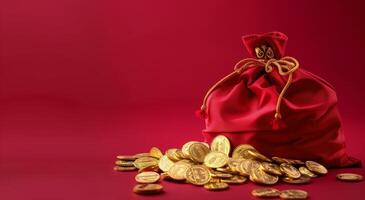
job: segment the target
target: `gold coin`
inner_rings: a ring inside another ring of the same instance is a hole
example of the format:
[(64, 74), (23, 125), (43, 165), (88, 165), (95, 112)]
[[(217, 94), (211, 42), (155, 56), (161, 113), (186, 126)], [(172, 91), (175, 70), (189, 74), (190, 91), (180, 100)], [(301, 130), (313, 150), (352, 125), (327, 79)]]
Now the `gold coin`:
[(254, 149), (252, 150), (256, 149), (252, 146), (248, 144), (242, 144), (238, 146), (233, 150), (232, 157), (232, 158), (236, 159), (241, 157), (243, 152), (247, 150), (248, 149)]
[(255, 168), (251, 170), (250, 176), (250, 180), (253, 182), (261, 184), (270, 185), (277, 183), (279, 179), (277, 176), (274, 176), (267, 173), (258, 168)]
[(312, 161), (306, 161), (305, 164), (308, 169), (313, 172), (317, 174), (323, 175), (328, 173), (328, 170), (322, 165), (316, 162)]
[(299, 170), (302, 175), (304, 175), (308, 176), (312, 178), (317, 177), (317, 175), (312, 172), (307, 168), (303, 166), (298, 168), (300, 169)]
[(265, 162), (262, 162), (260, 168), (264, 171), (270, 174), (280, 176), (282, 175), (282, 173), (279, 166), (277, 164)]
[(186, 178), (186, 172), (191, 166), (191, 165), (185, 162), (183, 162), (179, 161), (179, 162), (174, 163), (168, 171), (168, 175), (175, 180), (185, 180)]
[(165, 155), (161, 157), (159, 161), (158, 165), (161, 170), (165, 172), (169, 171), (169, 170), (174, 163), (174, 162), (170, 160), (167, 156), (168, 155)]
[(259, 160), (263, 161), (272, 162), (270, 159), (260, 153), (256, 150), (251, 149), (247, 149), (244, 154), (246, 153), (250, 155), (250, 157), (253, 157), (251, 158)]
[(115, 160), (115, 164), (118, 166), (125, 167), (133, 167), (134, 165), (132, 161), (117, 160), (116, 162)]
[(229, 185), (227, 183), (221, 182), (210, 182), (212, 183), (205, 184), (204, 187), (205, 189), (210, 190), (216, 191), (219, 190), (223, 190), (228, 189)]
[(221, 152), (218, 152), (212, 151), (205, 156), (204, 161), (204, 165), (211, 168), (217, 168), (225, 166), (227, 164), (228, 160), (229, 157), (225, 154)]
[(159, 162), (156, 158), (150, 157), (143, 157), (136, 159), (134, 162), (134, 166), (139, 169), (144, 168), (150, 166), (158, 165), (158, 161)]
[(182, 151), (186, 158), (189, 158), (190, 157), (189, 150), (190, 146), (195, 143), (199, 143), (196, 141), (190, 141), (186, 143), (182, 146)]
[(228, 156), (230, 152), (230, 143), (228, 138), (223, 135), (217, 135), (213, 140), (211, 144), (211, 149), (212, 151), (221, 152)]
[(204, 161), (205, 156), (210, 152), (209, 148), (205, 145), (201, 143), (193, 143), (189, 148), (189, 154), (192, 160), (199, 163), (203, 163)]
[(138, 172), (139, 173), (150, 171), (156, 172), (160, 172), (160, 169), (158, 165), (152, 165), (154, 166), (149, 166), (142, 168), (139, 169)]
[(150, 150), (149, 154), (152, 158), (153, 157), (160, 159), (163, 155), (160, 149), (156, 147), (152, 147)]
[(172, 149), (168, 149), (165, 153), (165, 154), (170, 160), (175, 161), (179, 161), (180, 159), (177, 154), (176, 152), (179, 150), (176, 148), (170, 148)]
[(156, 182), (160, 179), (160, 175), (158, 173), (150, 171), (146, 171), (148, 172), (143, 172), (138, 174), (135, 176), (135, 180), (139, 183), (152, 183)]
[(133, 171), (137, 169), (137, 168), (133, 166), (131, 167), (127, 167), (115, 166), (113, 169), (116, 171)]
[(202, 185), (206, 184), (210, 181), (211, 177), (209, 170), (204, 166), (200, 165), (195, 165), (191, 167), (186, 171), (186, 178), (188, 182), (193, 184), (196, 185)]
[(338, 180), (348, 182), (359, 182), (363, 180), (363, 176), (358, 174), (352, 173), (339, 173), (341, 174), (337, 174), (336, 177)]
[(285, 163), (293, 165), (303, 165), (304, 163), (303, 161), (299, 160), (289, 159), (277, 157), (272, 157), (272, 160), (278, 163), (279, 164)]
[(220, 181), (230, 184), (239, 184), (244, 183), (247, 179), (246, 177), (237, 175), (234, 175), (234, 176), (228, 179), (223, 179)]
[(117, 159), (127, 161), (133, 161), (137, 159), (137, 157), (133, 155), (119, 155), (118, 154)]
[(280, 166), (280, 170), (286, 175), (291, 178), (294, 178), (295, 179), (300, 177), (301, 175), (301, 174), (298, 169), (291, 165), (286, 163), (282, 163)]
[(211, 172), (211, 176), (214, 177), (220, 178), (223, 179), (232, 178), (233, 176), (232, 174), (226, 173), (216, 171), (212, 171), (214, 172)]
[(288, 177), (283, 177), (282, 180), (287, 183), (292, 184), (305, 184), (310, 183), (311, 179), (311, 178), (305, 175), (301, 176), (300, 177), (295, 179)]
[(231, 167), (219, 167), (221, 168), (217, 168), (214, 170), (225, 173), (235, 174), (235, 172), (234, 172), (229, 168)]
[(134, 157), (137, 159), (143, 157), (148, 157), (151, 155), (148, 153), (137, 153), (139, 154), (135, 154)]
[(133, 191), (134, 192), (138, 194), (150, 194), (161, 193), (163, 190), (163, 186), (159, 184), (136, 184), (138, 185), (134, 186)]
[(308, 193), (306, 191), (302, 190), (291, 189), (289, 190), (284, 190), (280, 192), (280, 198), (285, 199), (307, 199), (308, 197)]
[(280, 191), (276, 189), (272, 188), (259, 188), (252, 190), (251, 194), (256, 197), (269, 198), (279, 197), (280, 195)]
[[(239, 170), (240, 162), (241, 164), (242, 159), (237, 159), (229, 158), (227, 164), (230, 170), (234, 173), (242, 173)], [(243, 175), (248, 175), (247, 172), (246, 174), (244, 170), (243, 174), (244, 173)]]
[(246, 175), (251, 175), (253, 169), (254, 170), (260, 168), (261, 165), (260, 162), (259, 162), (255, 160), (244, 159), (243, 161), (242, 159), (239, 167), (240, 174), (243, 175), (248, 174)]

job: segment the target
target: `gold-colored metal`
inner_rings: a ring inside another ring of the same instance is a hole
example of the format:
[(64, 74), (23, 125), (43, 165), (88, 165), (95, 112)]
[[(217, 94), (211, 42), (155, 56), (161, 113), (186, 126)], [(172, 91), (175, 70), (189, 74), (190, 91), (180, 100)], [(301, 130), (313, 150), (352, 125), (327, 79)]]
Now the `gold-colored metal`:
[(200, 143), (196, 141), (190, 141), (186, 143), (182, 146), (182, 149), (181, 149), (186, 158), (189, 158), (190, 157), (189, 150), (190, 146), (195, 143)]
[(231, 148), (229, 139), (223, 135), (217, 135), (213, 140), (211, 144), (211, 149), (212, 151), (221, 152), (228, 156), (229, 156), (230, 150)]
[(167, 156), (168, 155), (165, 155), (161, 157), (159, 161), (158, 165), (161, 170), (165, 172), (169, 171), (169, 170), (174, 163), (174, 162), (170, 160)]
[(156, 147), (152, 147), (150, 150), (149, 155), (152, 157), (156, 157), (154, 158), (160, 159), (163, 155), (160, 149)]
[(280, 198), (285, 199), (307, 199), (308, 197), (308, 193), (305, 191), (303, 190), (292, 189), (288, 190), (284, 190), (280, 192)]
[(280, 169), (279, 165), (272, 163), (266, 162), (262, 162), (260, 168), (261, 169), (266, 172), (273, 175), (280, 176), (283, 174)]
[(207, 167), (200, 165), (195, 165), (191, 167), (186, 171), (186, 178), (188, 182), (193, 184), (196, 185), (202, 185), (206, 184), (211, 180), (211, 176), (209, 171), (207, 168)]
[(118, 171), (132, 171), (137, 170), (137, 168), (133, 166), (134, 167), (127, 167), (115, 166), (113, 169), (113, 170)]
[(212, 151), (205, 156), (204, 161), (204, 165), (210, 168), (217, 168), (225, 166), (227, 164), (228, 160), (229, 157), (224, 153), (220, 152)]
[(134, 155), (118, 155), (117, 158), (119, 160), (129, 161), (133, 161), (137, 159), (138, 158)]
[(142, 168), (139, 169), (138, 172), (139, 173), (150, 171), (156, 172), (160, 172), (160, 169), (158, 165), (152, 165), (154, 166), (149, 166)]
[(282, 163), (280, 166), (280, 170), (287, 176), (294, 179), (298, 178), (302, 175), (301, 174), (298, 169), (291, 165), (286, 163)]
[(348, 182), (359, 182), (363, 180), (363, 176), (359, 174), (351, 173), (339, 173), (341, 174), (337, 174), (336, 177), (338, 180)]
[(272, 160), (279, 164), (286, 163), (292, 165), (303, 165), (304, 163), (304, 162), (300, 160), (290, 159), (283, 158), (277, 157), (272, 157)]
[(305, 164), (308, 169), (313, 172), (317, 174), (323, 175), (328, 173), (328, 170), (322, 165), (314, 161), (306, 161)]
[(138, 185), (134, 186), (133, 191), (134, 192), (138, 194), (152, 194), (161, 193), (163, 190), (163, 186), (159, 184), (136, 184)]
[(115, 165), (123, 167), (133, 167), (134, 166), (133, 161), (127, 161), (121, 160), (117, 160), (116, 162), (115, 160)]
[(212, 183), (205, 184), (204, 187), (205, 189), (210, 190), (216, 191), (217, 190), (224, 190), (229, 188), (229, 185), (227, 183), (221, 182), (210, 182)]
[(156, 172), (148, 171), (149, 172), (144, 172), (140, 173), (135, 176), (135, 180), (139, 183), (152, 183), (156, 182), (160, 179), (160, 175), (157, 173)]
[(139, 169), (144, 168), (150, 166), (158, 165), (158, 159), (151, 157), (141, 157), (137, 159), (134, 162), (134, 166)]
[(244, 152), (249, 149), (251, 149), (255, 150), (256, 149), (252, 146), (248, 144), (242, 144), (238, 146), (233, 150), (232, 157), (234, 159), (242, 158), (242, 156), (243, 152)]
[(262, 154), (260, 153), (256, 150), (249, 149), (245, 151), (248, 154), (254, 159), (262, 161), (271, 162), (272, 162), (271, 160)]
[(256, 197), (263, 198), (272, 198), (279, 197), (280, 195), (280, 191), (274, 188), (257, 188), (253, 190), (252, 190), (251, 194)]
[(199, 163), (203, 163), (204, 161), (205, 156), (210, 152), (210, 149), (205, 145), (201, 143), (193, 143), (189, 148), (189, 152), (190, 158), (194, 161)]
[(170, 148), (172, 149), (168, 149), (165, 153), (165, 154), (170, 160), (175, 161), (179, 161), (181, 159), (178, 155), (177, 153), (178, 149), (176, 148)]
[(175, 180), (185, 180), (186, 178), (186, 171), (192, 166), (186, 162), (183, 162), (179, 161), (179, 162), (174, 163), (168, 171), (168, 175)]
[(247, 178), (243, 176), (237, 175), (235, 175), (230, 178), (226, 179), (222, 179), (221, 182), (224, 182), (228, 184), (239, 184), (243, 183), (247, 181)]
[(313, 178), (317, 177), (317, 175), (312, 172), (307, 168), (303, 166), (299, 167), (299, 170), (302, 175), (305, 175), (310, 177)]
[(306, 184), (311, 182), (311, 178), (305, 175), (301, 176), (300, 177), (295, 179), (288, 177), (283, 177), (282, 180), (283, 181), (290, 184)]
[(268, 185), (272, 185), (278, 182), (279, 179), (278, 176), (271, 175), (265, 172), (258, 168), (254, 168), (253, 170), (252, 168), (250, 175), (250, 179), (251, 181), (256, 183)]
[(233, 175), (229, 173), (225, 173), (216, 171), (211, 171), (211, 176), (216, 178), (225, 179), (232, 178), (233, 176)]

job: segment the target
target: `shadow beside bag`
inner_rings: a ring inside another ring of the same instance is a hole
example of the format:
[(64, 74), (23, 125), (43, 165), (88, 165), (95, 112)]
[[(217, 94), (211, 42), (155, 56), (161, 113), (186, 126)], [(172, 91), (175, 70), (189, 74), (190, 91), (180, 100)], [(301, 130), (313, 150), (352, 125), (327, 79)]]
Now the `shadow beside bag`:
[(229, 138), (231, 143), (234, 147), (240, 144), (251, 144), (259, 151), (265, 155), (304, 160), (312, 160), (317, 161), (329, 167), (343, 167), (361, 165), (360, 161), (347, 155), (345, 149), (345, 140), (340, 116), (337, 106), (337, 98), (335, 90), (330, 84), (321, 78), (309, 72), (299, 68), (299, 63), (295, 58), (284, 56), (287, 36), (279, 32), (272, 32), (260, 35), (249, 35), (242, 38), (245, 46), (252, 57), (241, 60), (235, 66), (233, 72), (219, 81), (209, 89), (205, 97), (199, 115), (205, 119), (206, 127), (203, 131), (204, 138), (209, 143), (216, 135), (224, 135)]

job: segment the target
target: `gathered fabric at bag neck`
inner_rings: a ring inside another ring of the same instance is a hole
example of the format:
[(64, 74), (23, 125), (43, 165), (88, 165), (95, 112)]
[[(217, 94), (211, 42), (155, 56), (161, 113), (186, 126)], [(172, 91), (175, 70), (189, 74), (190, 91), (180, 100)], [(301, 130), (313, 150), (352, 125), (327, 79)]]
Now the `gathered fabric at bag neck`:
[[(274, 120), (276, 121), (282, 118), (280, 110), (281, 103), (284, 96), (292, 81), (293, 74), (299, 67), (299, 62), (295, 58), (287, 56), (279, 58), (283, 53), (286, 41), (286, 36), (279, 35), (281, 40), (285, 40), (284, 42), (281, 42), (283, 48), (272, 46), (267, 42), (267, 37), (272, 35), (277, 36), (277, 32), (272, 32), (274, 33), (265, 34), (263, 40), (258, 39), (256, 43), (250, 44), (245, 43), (246, 47), (248, 48), (251, 55), (254, 54), (256, 58), (246, 58), (239, 61), (234, 67), (234, 71), (223, 78), (216, 83), (209, 89), (204, 97), (202, 105), (198, 114), (204, 118), (207, 116), (207, 100), (214, 90), (224, 83), (237, 75), (239, 75), (249, 68), (260, 67), (264, 68), (266, 73), (271, 73), (276, 66), (278, 73), (282, 76), (288, 76), (288, 78), (285, 85), (282, 89), (277, 99), (276, 106), (276, 110), (274, 116)], [(269, 41), (276, 39), (269, 37), (270, 39)], [(276, 51), (272, 49), (281, 49)], [(244, 41), (248, 38), (245, 36)], [(251, 35), (247, 37), (251, 37), (255, 35)]]

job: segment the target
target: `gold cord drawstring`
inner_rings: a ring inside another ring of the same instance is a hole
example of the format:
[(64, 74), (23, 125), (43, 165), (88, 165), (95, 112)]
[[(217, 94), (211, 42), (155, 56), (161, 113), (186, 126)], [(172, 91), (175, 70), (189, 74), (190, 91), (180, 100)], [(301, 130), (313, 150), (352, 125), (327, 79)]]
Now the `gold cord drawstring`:
[(268, 73), (272, 72), (274, 66), (277, 68), (280, 75), (283, 76), (289, 75), (288, 79), (284, 87), (281, 91), (277, 100), (276, 107), (275, 119), (281, 119), (280, 106), (284, 95), (286, 91), (289, 87), (292, 81), (293, 72), (299, 68), (299, 62), (295, 58), (291, 57), (284, 57), (279, 60), (274, 59), (264, 60), (266, 59), (261, 59), (247, 58), (240, 61), (234, 66), (234, 71), (220, 80), (211, 87), (207, 92), (203, 100), (203, 103), (201, 107), (201, 112), (206, 112), (206, 106), (207, 100), (213, 91), (224, 82), (228, 80), (234, 76), (241, 74), (245, 70), (251, 67), (264, 67), (266, 72)]

